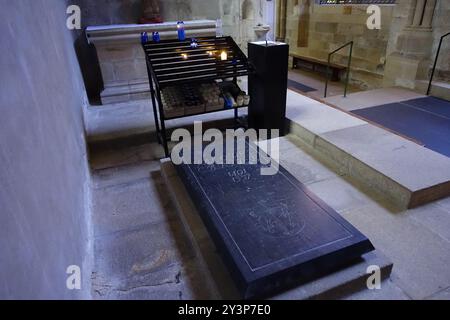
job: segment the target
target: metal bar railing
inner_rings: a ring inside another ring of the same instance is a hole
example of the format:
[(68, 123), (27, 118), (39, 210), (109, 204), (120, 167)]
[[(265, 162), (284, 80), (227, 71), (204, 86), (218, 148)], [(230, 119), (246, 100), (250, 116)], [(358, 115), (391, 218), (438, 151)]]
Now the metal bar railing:
[(350, 45), (349, 59), (348, 60), (347, 73), (345, 85), (344, 97), (348, 96), (347, 95), (348, 86), (349, 82), (350, 70), (352, 58), (352, 56), (354, 41), (350, 41), (337, 49), (329, 53), (328, 57), (328, 61), (326, 73), (326, 82), (325, 87), (324, 98), (326, 98), (327, 97), (328, 85), (330, 75), (330, 71), (331, 59), (332, 55), (344, 48)]
[(443, 40), (443, 39), (449, 35), (450, 35), (450, 32), (441, 37), (440, 40), (436, 55), (432, 71), (428, 87), (426, 95), (429, 96), (431, 92), (433, 78), (434, 78), (435, 71), (437, 64), (441, 48)]

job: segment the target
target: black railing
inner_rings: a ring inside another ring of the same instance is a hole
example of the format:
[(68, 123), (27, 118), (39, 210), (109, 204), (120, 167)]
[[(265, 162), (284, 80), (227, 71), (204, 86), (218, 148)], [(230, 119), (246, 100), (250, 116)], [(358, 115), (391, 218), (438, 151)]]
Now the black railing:
[(348, 88), (350, 72), (351, 63), (352, 59), (352, 55), (354, 42), (350, 41), (337, 49), (329, 53), (328, 57), (328, 61), (326, 73), (326, 82), (325, 87), (324, 98), (326, 98), (327, 97), (328, 85), (330, 73), (331, 58), (333, 54), (350, 45), (349, 59), (348, 60), (347, 73), (345, 85), (344, 97), (346, 97)]
[(434, 77), (435, 71), (437, 64), (441, 48), (443, 40), (443, 39), (449, 35), (450, 35), (450, 32), (441, 37), (440, 40), (436, 55), (432, 71), (428, 87), (426, 95), (430, 95), (432, 86), (432, 82)]

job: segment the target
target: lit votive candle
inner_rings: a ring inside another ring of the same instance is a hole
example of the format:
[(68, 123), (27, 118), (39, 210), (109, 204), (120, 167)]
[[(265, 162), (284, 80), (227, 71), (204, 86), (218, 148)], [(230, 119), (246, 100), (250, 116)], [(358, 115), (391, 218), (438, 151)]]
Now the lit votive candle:
[(186, 60), (188, 57), (189, 56), (185, 53), (184, 53), (180, 55), (182, 56), (181, 57)]
[(228, 58), (227, 52), (226, 51), (222, 51), (221, 55), (221, 59), (222, 61), (226, 61)]

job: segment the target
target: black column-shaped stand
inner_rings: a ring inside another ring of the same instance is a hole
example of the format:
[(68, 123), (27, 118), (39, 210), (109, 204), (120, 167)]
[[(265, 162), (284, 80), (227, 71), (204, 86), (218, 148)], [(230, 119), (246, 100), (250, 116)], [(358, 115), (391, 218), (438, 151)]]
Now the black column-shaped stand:
[(287, 85), (288, 75), (288, 66), (289, 46), (283, 43), (269, 42), (254, 42), (248, 44), (249, 61), (255, 70), (254, 74), (249, 76), (249, 93), (251, 97), (251, 101), (249, 109), (249, 127), (256, 129), (280, 129), (280, 136), (285, 135)]

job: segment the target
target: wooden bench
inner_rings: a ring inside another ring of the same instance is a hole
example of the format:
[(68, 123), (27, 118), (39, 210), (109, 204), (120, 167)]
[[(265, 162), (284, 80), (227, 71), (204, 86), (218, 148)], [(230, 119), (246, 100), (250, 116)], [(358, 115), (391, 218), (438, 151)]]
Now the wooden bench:
[[(318, 72), (326, 75), (327, 61), (321, 60), (315, 58), (293, 54), (289, 54), (293, 59), (293, 70), (299, 67), (316, 72)], [(331, 76), (331, 81), (340, 81), (340, 73), (347, 70), (347, 67), (333, 63), (330, 64)]]

